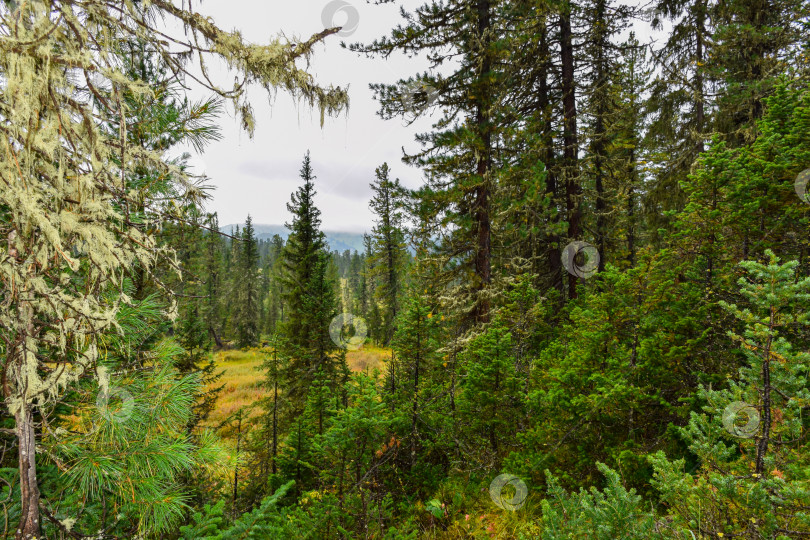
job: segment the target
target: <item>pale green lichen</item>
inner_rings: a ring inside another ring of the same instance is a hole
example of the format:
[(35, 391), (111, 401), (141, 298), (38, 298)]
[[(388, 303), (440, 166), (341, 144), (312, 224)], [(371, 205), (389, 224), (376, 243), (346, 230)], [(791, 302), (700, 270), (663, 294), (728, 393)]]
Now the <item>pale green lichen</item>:
[[(118, 98), (123, 94), (142, 96), (153, 94), (147, 81), (133, 81), (123, 69), (117, 44), (122, 40), (140, 40), (161, 53), (177, 70), (184, 70), (181, 58), (168, 55), (168, 45), (153, 26), (164, 17), (180, 20), (188, 33), (176, 37), (203, 58), (212, 51), (240, 74), (230, 88), (205, 82), (209, 89), (232, 102), (249, 133), (256, 125), (245, 93), (249, 83), (257, 83), (271, 92), (280, 87), (320, 109), (321, 115), (339, 112), (347, 105), (347, 93), (340, 88), (321, 88), (296, 62), (308, 59), (313, 46), (329, 33), (320, 34), (301, 44), (278, 38), (265, 45), (248, 44), (238, 32), (225, 32), (209, 19), (176, 6), (169, 0), (102, 2), (97, 0), (49, 2), (33, 0), (17, 3), (0, 2), (0, 314), (0, 331), (12, 346), (6, 351), (11, 394), (6, 401), (13, 413), (26, 404), (52, 402), (73, 382), (98, 363), (98, 336), (117, 329), (116, 316), (120, 304), (131, 300), (124, 294), (113, 300), (104, 292), (123, 289), (124, 270), (136, 264), (149, 270), (159, 255), (172, 255), (158, 247), (150, 229), (126, 226), (125, 200), (147, 200), (150, 194), (130, 189), (124, 180), (138, 167), (173, 177), (179, 192), (198, 200), (203, 194), (177, 165), (167, 163), (162, 152), (126, 146), (127, 110)], [(100, 384), (106, 384), (105, 371), (97, 370)], [(108, 129), (123, 118), (121, 131)], [(174, 302), (166, 315), (177, 315)]]
[(69, 533), (72, 529), (77, 520), (74, 518), (66, 518), (60, 521), (60, 522), (63, 528)]

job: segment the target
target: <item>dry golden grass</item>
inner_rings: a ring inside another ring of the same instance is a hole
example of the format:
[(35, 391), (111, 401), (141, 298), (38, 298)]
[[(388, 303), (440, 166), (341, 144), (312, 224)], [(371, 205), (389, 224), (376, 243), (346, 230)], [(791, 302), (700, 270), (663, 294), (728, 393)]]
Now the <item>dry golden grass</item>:
[(391, 349), (387, 348), (378, 347), (371, 345), (366, 345), (361, 349), (347, 352), (347, 362), (351, 370), (355, 372), (367, 371), (370, 373), (376, 368), (382, 372), (385, 368), (384, 360), (390, 358), (391, 353)]
[[(266, 389), (262, 387), (263, 375), (261, 368), (263, 360), (269, 352), (258, 349), (252, 349), (247, 351), (233, 350), (215, 352), (216, 371), (223, 374), (216, 385), (224, 385), (219, 397), (215, 408), (210, 415), (206, 424), (210, 427), (217, 427), (239, 410), (250, 405), (257, 404), (266, 394)], [(258, 407), (250, 411), (249, 416), (258, 414)]]
[[(262, 385), (264, 374), (261, 368), (264, 359), (270, 356), (271, 349), (232, 350), (215, 352), (216, 371), (223, 373), (217, 385), (225, 384), (215, 407), (206, 422), (206, 426), (216, 428), (241, 409), (257, 403), (269, 393)], [(351, 370), (355, 372), (365, 371), (372, 372), (375, 368), (384, 371), (384, 359), (389, 358), (391, 353), (390, 349), (366, 345), (361, 349), (347, 352), (347, 362)], [(248, 417), (260, 414), (257, 406), (244, 414)], [(226, 428), (220, 433), (227, 438), (231, 430)]]

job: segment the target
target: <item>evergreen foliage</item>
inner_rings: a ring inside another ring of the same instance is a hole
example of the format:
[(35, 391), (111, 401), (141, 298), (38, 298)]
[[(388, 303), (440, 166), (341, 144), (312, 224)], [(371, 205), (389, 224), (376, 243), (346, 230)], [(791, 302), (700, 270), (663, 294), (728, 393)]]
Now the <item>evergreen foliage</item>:
[(809, 397), (806, 378), (808, 354), (794, 350), (788, 338), (810, 324), (807, 308), (810, 301), (810, 278), (796, 279), (796, 261), (782, 264), (772, 251), (767, 251), (768, 262), (745, 261), (740, 264), (746, 275), (739, 280), (740, 292), (746, 303), (745, 308), (722, 301), (722, 306), (744, 325), (742, 334), (730, 329), (728, 336), (740, 349), (746, 360), (739, 371), (738, 380), (731, 379), (726, 388), (699, 387), (697, 394), (703, 406), (703, 413), (692, 412), (689, 423), (680, 431), (702, 464), (694, 476), (682, 473), (683, 462), (671, 462), (661, 453), (651, 458), (656, 467), (655, 483), (671, 506), (677, 523), (703, 535), (766, 538), (788, 538), (807, 533), (810, 523), (803, 511), (810, 500), (810, 480), (802, 464), (807, 462), (806, 429), (802, 414)]
[(371, 185), (374, 194), (369, 204), (376, 217), (376, 223), (372, 232), (373, 254), (369, 263), (378, 284), (373, 298), (383, 304), (385, 310), (381, 320), (380, 341), (384, 344), (389, 344), (395, 330), (393, 325), (398, 313), (403, 288), (401, 280), (406, 259), (403, 224), (404, 189), (397, 179), (393, 180), (389, 178), (390, 173), (389, 166), (385, 163), (375, 170), (376, 179)]
[(242, 348), (256, 346), (259, 340), (261, 302), (259, 296), (260, 292), (259, 277), (259, 259), (258, 248), (251, 219), (248, 215), (244, 228), (242, 228), (237, 250), (236, 268), (234, 273), (232, 297), (234, 301), (234, 322), (237, 345)]
[(315, 189), (314, 184), (315, 177), (308, 152), (304, 158), (300, 174), (303, 184), (292, 196), (288, 208), (293, 217), (287, 227), (291, 231), (282, 253), (283, 265), (282, 285), (284, 289), (284, 300), (288, 308), (281, 332), (286, 353), (291, 359), (288, 378), (293, 384), (290, 388), (291, 394), (302, 407), (306, 401), (306, 392), (318, 373), (328, 377), (333, 377), (337, 369), (331, 353), (338, 347), (330, 338), (329, 327), (332, 319), (336, 314), (335, 282), (329, 271), (331, 260), (326, 250), (325, 236), (320, 228), (320, 211), (314, 204)]
[(607, 477), (607, 485), (602, 491), (592, 487), (590, 492), (583, 490), (569, 494), (563, 489), (552, 475), (548, 475), (548, 486), (549, 498), (543, 502), (543, 528), (542, 539), (547, 540), (578, 539), (592, 538), (601, 540), (624, 539), (656, 539), (671, 538), (671, 530), (664, 531), (656, 519), (654, 512), (645, 508), (641, 497), (632, 490), (626, 490), (622, 484), (619, 474), (598, 462), (597, 467)]
[[(351, 52), (386, 58), (402, 53), (426, 58), (428, 70), (372, 86), (383, 119), (431, 119), (402, 160), (425, 174), (422, 186), (406, 189), (387, 162), (374, 169), (369, 205), (374, 218), (357, 251), (327, 245), (309, 151), (289, 203), (289, 237), (264, 235), (252, 216), (226, 232), (205, 208), (208, 178), (191, 170), (179, 144), (201, 151), (220, 138), (219, 117), (229, 104), (250, 134), (255, 126), (247, 91), (252, 82), (272, 91), (280, 87), (329, 115), (347, 106), (345, 89), (319, 86), (300, 65), (337, 27), (300, 41), (277, 38), (259, 47), (194, 11), (190, 2), (0, 2), (0, 382), (5, 406), (0, 414), (0, 505), (8, 538), (342, 538), (682, 538), (788, 539), (810, 536), (807, 422), (810, 308), (810, 9), (800, 0), (659, 0), (639, 8), (614, 0), (457, 0), (401, 9), (402, 22), (375, 41), (345, 45)], [(237, 71), (233, 87), (196, 74), (189, 60), (205, 68), (215, 57)], [(211, 96), (194, 102), (185, 93), (194, 80)], [(650, 42), (640, 20), (662, 36)]]

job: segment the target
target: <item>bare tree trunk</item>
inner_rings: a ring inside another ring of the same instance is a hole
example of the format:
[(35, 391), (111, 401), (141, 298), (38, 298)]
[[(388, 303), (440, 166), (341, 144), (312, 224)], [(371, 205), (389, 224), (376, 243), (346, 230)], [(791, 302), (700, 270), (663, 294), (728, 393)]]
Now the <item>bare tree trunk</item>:
[[(627, 237), (628, 261), (630, 268), (634, 268), (636, 256), (635, 214), (635, 192), (636, 178), (635, 149), (631, 148), (629, 159), (629, 174), (630, 182), (628, 190), (627, 209), (628, 220)], [(635, 354), (635, 345), (634, 347), (634, 356)]]
[(299, 417), (298, 422), (298, 429), (296, 451), (296, 482), (295, 486), (299, 494), (302, 493), (302, 482), (301, 459), (302, 431), (302, 419), (303, 418)]
[[(27, 359), (29, 355), (27, 348), (28, 338), (35, 335), (34, 318), (33, 310), (29, 303), (22, 301), (18, 308), (18, 317), (22, 331), (18, 334), (16, 344), (9, 348), (5, 368), (2, 375), (2, 384), (4, 396), (8, 405), (13, 398), (18, 402), (14, 410), (16, 435), (18, 440), (18, 461), (20, 482), (21, 504), (20, 521), (15, 533), (15, 540), (26, 540), (40, 538), (40, 495), (37, 479), (36, 452), (36, 437), (32, 405), (28, 400), (26, 395), (27, 385), (25, 372)], [(9, 255), (16, 258), (18, 252), (12, 246), (13, 237), (9, 236)], [(12, 375), (12, 386), (6, 378), (9, 371)], [(20, 295), (24, 297), (25, 292), (21, 290)]]
[(477, 96), (476, 126), (480, 133), (483, 150), (478, 158), (476, 173), (479, 177), (480, 184), (475, 190), (473, 218), (477, 232), (475, 262), (475, 271), (477, 279), (476, 288), (479, 295), (476, 299), (474, 317), (476, 323), (485, 323), (489, 321), (490, 302), (488, 297), (480, 295), (491, 285), (491, 220), (490, 216), (491, 196), (490, 190), (491, 158), (491, 89), (488, 80), (491, 63), (489, 46), (490, 18), (490, 0), (478, 0), (477, 6), (478, 22), (478, 36), (483, 46), (481, 68), (481, 87)]
[(598, 273), (604, 272), (607, 256), (607, 202), (605, 192), (604, 182), (607, 175), (604, 163), (606, 156), (606, 135), (605, 119), (609, 113), (607, 99), (608, 71), (608, 62), (606, 49), (610, 46), (607, 34), (607, 22), (605, 18), (606, 5), (604, 0), (598, 0), (596, 4), (596, 19), (594, 23), (594, 30), (596, 34), (595, 85), (593, 92), (598, 101), (593, 112), (595, 120), (592, 148), (594, 159), (594, 171), (596, 195), (595, 213), (596, 217), (596, 243), (599, 254)]
[[(544, 55), (540, 70), (538, 96), (538, 107), (541, 112), (543, 120), (542, 136), (543, 158), (546, 169), (546, 192), (549, 196), (551, 201), (551, 208), (556, 209), (558, 201), (557, 194), (557, 182), (554, 151), (552, 107), (550, 98), (549, 79), (552, 68), (550, 58)], [(547, 243), (549, 272), (551, 276), (551, 286), (560, 292), (560, 301), (563, 301), (565, 288), (563, 280), (563, 270), (561, 256), (560, 235), (552, 229), (546, 233)], [(547, 42), (548, 29), (545, 17), (541, 24), (539, 38), (540, 50), (548, 54), (549, 46)], [(556, 224), (559, 220), (560, 214), (554, 211), (553, 223)]]
[(209, 331), (214, 339), (216, 346), (219, 350), (223, 348), (223, 343), (221, 339), (217, 334), (213, 327), (214, 326), (209, 326)]
[(40, 493), (38, 488), (36, 466), (36, 444), (32, 405), (24, 403), (15, 414), (17, 436), (19, 447), (19, 465), (21, 496), (21, 518), (15, 536), (15, 540), (28, 540), (40, 537), (40, 518), (39, 511)]
[[(571, 24), (571, 6), (567, 1), (562, 7), (559, 20), (560, 32), (561, 67), (563, 98), (564, 124), (563, 129), (563, 141), (564, 145), (563, 160), (564, 173), (566, 181), (566, 208), (568, 216), (568, 234), (569, 240), (578, 240), (581, 234), (581, 212), (579, 207), (580, 203), (581, 188), (579, 184), (577, 124), (574, 59)], [(573, 274), (569, 273), (568, 279), (569, 287), (569, 299), (577, 298), (578, 277)]]
[(391, 377), (391, 411), (394, 412), (396, 408), (396, 384), (395, 361), (395, 356), (393, 348), (391, 351), (390, 373)]
[(393, 226), (391, 221), (391, 217), (395, 210), (392, 206), (391, 201), (390, 185), (385, 189), (390, 190), (386, 198), (387, 204), (385, 222), (385, 237), (387, 262), (388, 284), (388, 294), (390, 327), (387, 334), (384, 338), (384, 344), (389, 345), (396, 330), (395, 325), (398, 312), (398, 293), (399, 289), (394, 241), (392, 230)]
[(703, 137), (705, 132), (705, 113), (704, 104), (705, 86), (702, 66), (705, 62), (704, 53), (705, 15), (706, 9), (705, 2), (698, 2), (695, 19), (696, 33), (696, 49), (695, 54), (696, 60), (695, 93), (696, 129), (699, 139), (696, 144), (696, 151), (701, 154), (705, 149)]

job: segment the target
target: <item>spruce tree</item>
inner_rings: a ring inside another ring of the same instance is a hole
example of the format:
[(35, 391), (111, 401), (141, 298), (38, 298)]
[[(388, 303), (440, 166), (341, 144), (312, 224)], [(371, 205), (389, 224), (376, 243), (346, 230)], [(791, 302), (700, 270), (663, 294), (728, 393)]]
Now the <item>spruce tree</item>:
[[(396, 439), (391, 436), (391, 416), (387, 414), (379, 393), (378, 380), (359, 373), (353, 380), (346, 382), (347, 404), (333, 416), (327, 429), (316, 437), (313, 446), (314, 461), (320, 465), (318, 482), (325, 491), (335, 494), (337, 501), (329, 501), (339, 527), (352, 532), (353, 536), (374, 535), (374, 531), (384, 528), (382, 520), (390, 514), (386, 485), (382, 482), (384, 471), (388, 466), (386, 462), (397, 450)], [(330, 536), (331, 524), (329, 524), (325, 538)]]
[(284, 301), (287, 308), (286, 319), (281, 327), (281, 334), (287, 354), (292, 358), (290, 366), (290, 392), (302, 407), (305, 402), (301, 399), (318, 371), (323, 368), (327, 373), (334, 373), (334, 363), (330, 355), (338, 347), (332, 342), (329, 332), (330, 322), (336, 314), (335, 284), (329, 280), (328, 269), (330, 261), (324, 234), (320, 229), (320, 210), (315, 206), (314, 197), (316, 193), (314, 184), (315, 176), (312, 168), (309, 152), (304, 158), (300, 174), (303, 184), (291, 197), (291, 201), (287, 206), (293, 217), (287, 225), (290, 233), (282, 254), (283, 268), (281, 280)]
[(610, 208), (615, 208), (616, 188), (610, 185), (613, 176), (611, 172), (613, 158), (610, 145), (612, 137), (609, 128), (619, 106), (615, 84), (610, 75), (618, 71), (622, 54), (621, 47), (612, 41), (614, 36), (626, 27), (629, 14), (624, 8), (613, 5), (609, 0), (595, 0), (580, 6), (588, 27), (584, 45), (583, 57), (591, 60), (583, 93), (588, 97), (584, 110), (587, 119), (587, 146), (585, 172), (593, 181), (594, 196), (593, 213), (593, 225), (595, 246), (599, 254), (598, 272), (604, 271), (606, 262), (612, 259), (613, 246), (608, 242), (609, 230)]
[[(174, 236), (169, 239), (169, 243), (177, 246), (177, 259), (184, 273), (183, 279), (177, 284), (175, 295), (178, 305), (178, 317), (173, 326), (173, 331), (175, 338), (185, 351), (177, 367), (182, 374), (198, 374), (205, 389), (199, 396), (193, 408), (195, 413), (188, 427), (190, 431), (201, 422), (205, 420), (213, 409), (223, 385), (215, 386), (221, 374), (215, 373), (215, 364), (211, 351), (213, 342), (210, 323), (211, 295), (217, 291), (206, 283), (207, 260), (208, 254), (205, 248), (205, 236), (218, 233), (205, 232), (202, 227), (204, 217), (195, 211), (190, 211), (188, 222), (179, 223), (174, 229)], [(207, 279), (216, 279), (215, 273)]]
[[(238, 224), (231, 231), (229, 240), (226, 246), (224, 261), (224, 270), (227, 277), (227, 291), (226, 296), (233, 299), (239, 295), (239, 268), (238, 264), (240, 259), (241, 241), (241, 229)], [(223, 328), (224, 333), (229, 340), (233, 340), (236, 334), (235, 317), (235, 303), (231, 301), (226, 303), (224, 307)]]
[(593, 487), (588, 491), (582, 490), (568, 494), (554, 476), (547, 472), (548, 497), (541, 502), (543, 511), (541, 539), (546, 540), (561, 540), (573, 538), (587, 538), (603, 540), (621, 539), (628, 540), (660, 540), (673, 537), (664, 535), (663, 529), (671, 534), (672, 530), (656, 520), (656, 514), (647, 507), (641, 496), (623, 486), (619, 474), (602, 463), (596, 463), (597, 468), (605, 475), (607, 482), (603, 491)]
[(248, 215), (245, 225), (239, 236), (237, 258), (233, 274), (234, 322), (237, 343), (239, 347), (250, 347), (258, 345), (260, 326), (260, 282), (258, 245), (254, 233), (251, 216)]
[(504, 30), (501, 19), (502, 0), (469, 0), (450, 4), (425, 3), (412, 13), (402, 12), (405, 23), (392, 30), (390, 37), (381, 38), (368, 45), (353, 45), (351, 49), (368, 54), (387, 56), (396, 51), (412, 54), (425, 53), (434, 69), (453, 59), (454, 73), (443, 76), (428, 72), (398, 81), (395, 85), (372, 85), (381, 102), (381, 116), (385, 118), (401, 117), (409, 121), (439, 106), (443, 112), (434, 132), (417, 136), (425, 151), (404, 158), (408, 162), (423, 167), (427, 173), (429, 189), (420, 192), (432, 208), (434, 216), (442, 216), (450, 231), (442, 247), (443, 255), (449, 262), (446, 268), (455, 277), (465, 276), (454, 282), (458, 290), (451, 295), (467, 326), (487, 322), (492, 305), (492, 205), (497, 193), (497, 171), (499, 166), (495, 149), (500, 136), (501, 64), (497, 61)]
[(480, 452), (477, 461), (484, 462), (497, 461), (505, 451), (504, 447), (512, 442), (513, 434), (512, 426), (515, 419), (521, 416), (524, 398), (522, 394), (525, 387), (517, 374), (511, 336), (504, 323), (496, 318), (487, 330), (473, 339), (460, 356), (460, 386), (457, 400), (458, 414), (458, 424), (473, 448)]
[(616, 213), (610, 224), (612, 234), (624, 237), (617, 241), (615, 265), (632, 268), (637, 262), (638, 254), (647, 243), (645, 236), (652, 228), (648, 223), (660, 215), (656, 212), (646, 212), (641, 198), (649, 191), (644, 165), (650, 158), (650, 152), (645, 140), (644, 104), (642, 96), (649, 83), (650, 71), (645, 51), (632, 32), (630, 38), (623, 44), (623, 56), (613, 75), (613, 88), (616, 95), (616, 105), (620, 112), (612, 117), (607, 129), (609, 136), (608, 154), (612, 156), (609, 171), (614, 183)]
[(402, 206), (403, 189), (398, 179), (393, 180), (389, 178), (390, 173), (389, 166), (385, 163), (375, 170), (376, 179), (371, 185), (373, 195), (369, 204), (376, 217), (372, 232), (373, 248), (372, 266), (378, 283), (375, 299), (383, 303), (384, 309), (381, 324), (381, 343), (387, 345), (393, 336), (395, 329), (393, 325), (398, 314), (402, 287), (402, 277), (406, 254), (404, 239)]
[(661, 226), (670, 222), (666, 210), (681, 210), (685, 203), (685, 197), (679, 184), (689, 172), (698, 155), (705, 150), (706, 136), (713, 124), (714, 100), (711, 95), (711, 73), (709, 67), (711, 52), (711, 34), (714, 23), (715, 2), (711, 0), (658, 0), (652, 22), (653, 29), (663, 30), (665, 21), (670, 21), (673, 27), (661, 49), (652, 49), (652, 57), (660, 72), (651, 82), (650, 95), (647, 105), (651, 118), (648, 137), (658, 153), (652, 156), (654, 176), (647, 199), (662, 210), (651, 215), (656, 225)]
[[(574, 11), (574, 4), (569, 0), (565, 0), (560, 3), (558, 17), (559, 31), (563, 121), (562, 131), (563, 137), (562, 175), (564, 186), (566, 215), (568, 224), (567, 235), (569, 241), (579, 240), (582, 233), (582, 212), (581, 208), (582, 187), (580, 182), (579, 157), (579, 142), (577, 106), (576, 100), (575, 61), (572, 25), (572, 18)], [(576, 300), (579, 277), (570, 272), (567, 277), (568, 281), (568, 297)]]
[(756, 121), (762, 118), (765, 107), (765, 98), (771, 95), (784, 68), (784, 59), (793, 57), (792, 52), (806, 42), (807, 5), (800, 0), (733, 0), (717, 3), (713, 40), (712, 61), (707, 66), (722, 88), (717, 104), (717, 127), (720, 132), (726, 134), (729, 145), (736, 146), (749, 143), (756, 139)]
[(217, 348), (223, 348), (222, 336), (224, 327), (224, 300), (223, 295), (224, 277), (224, 261), (225, 243), (219, 232), (218, 218), (216, 213), (206, 216), (206, 230), (203, 241), (204, 259), (201, 270), (204, 274), (205, 284), (204, 318), (209, 332)]
[(566, 220), (561, 149), (562, 90), (559, 84), (555, 14), (553, 7), (543, 2), (512, 3), (506, 12), (509, 17), (510, 30), (505, 39), (512, 56), (504, 83), (508, 88), (509, 99), (505, 104), (513, 129), (506, 132), (501, 153), (508, 166), (501, 176), (497, 212), (500, 218), (494, 222), (498, 240), (495, 246), (509, 246), (501, 256), (510, 265), (511, 271), (501, 267), (500, 272), (512, 275), (521, 267), (534, 276), (535, 285), (554, 289), (559, 300), (564, 299), (566, 278), (561, 259)]
[(277, 331), (277, 327), (284, 319), (284, 306), (282, 290), (281, 272), (283, 267), (283, 252), (284, 242), (282, 238), (277, 234), (271, 239), (266, 268), (266, 278), (269, 290), (265, 302), (265, 313), (264, 330), (269, 334), (274, 335)]
[(714, 537), (793, 538), (810, 534), (810, 521), (803, 510), (810, 504), (810, 476), (803, 464), (807, 462), (806, 429), (803, 411), (810, 396), (807, 386), (808, 353), (795, 350), (789, 340), (810, 324), (807, 310), (810, 305), (810, 278), (796, 279), (797, 261), (782, 264), (772, 251), (766, 251), (767, 262), (745, 261), (740, 264), (745, 274), (739, 281), (740, 292), (745, 301), (744, 307), (722, 301), (722, 306), (743, 325), (742, 334), (730, 329), (728, 338), (737, 344), (745, 359), (737, 379), (731, 379), (724, 388), (700, 387), (697, 393), (703, 405), (703, 413), (692, 413), (689, 424), (680, 431), (699, 460), (700, 468), (693, 474), (683, 473), (684, 460), (672, 462), (660, 453), (651, 459), (656, 469), (655, 485), (670, 508), (678, 526)]
[[(442, 402), (435, 402), (435, 395), (442, 391), (432, 387), (431, 376), (436, 373), (439, 334), (438, 317), (435, 318), (427, 299), (417, 290), (412, 290), (407, 296), (397, 323), (397, 332), (394, 337), (393, 346), (397, 356), (397, 375), (400, 381), (396, 394), (392, 396), (399, 404), (403, 416), (401, 436), (407, 440), (410, 453), (406, 461), (409, 468), (415, 467), (419, 459), (417, 450), (422, 448), (425, 442), (422, 435), (425, 426), (434, 427), (437, 415), (442, 415)], [(431, 406), (426, 410), (427, 403)]]
[(362, 317), (366, 318), (366, 307), (363, 300), (365, 295), (365, 283), (363, 274), (365, 266), (364, 256), (356, 251), (352, 254), (348, 272), (347, 285), (350, 303), (350, 311)]
[(377, 343), (381, 342), (382, 326), (382, 315), (380, 311), (380, 307), (375, 292), (378, 286), (376, 263), (374, 256), (373, 238), (369, 234), (364, 234), (363, 239), (365, 249), (363, 258), (365, 263), (361, 280), (361, 287), (359, 303), (366, 319), (370, 338)]

